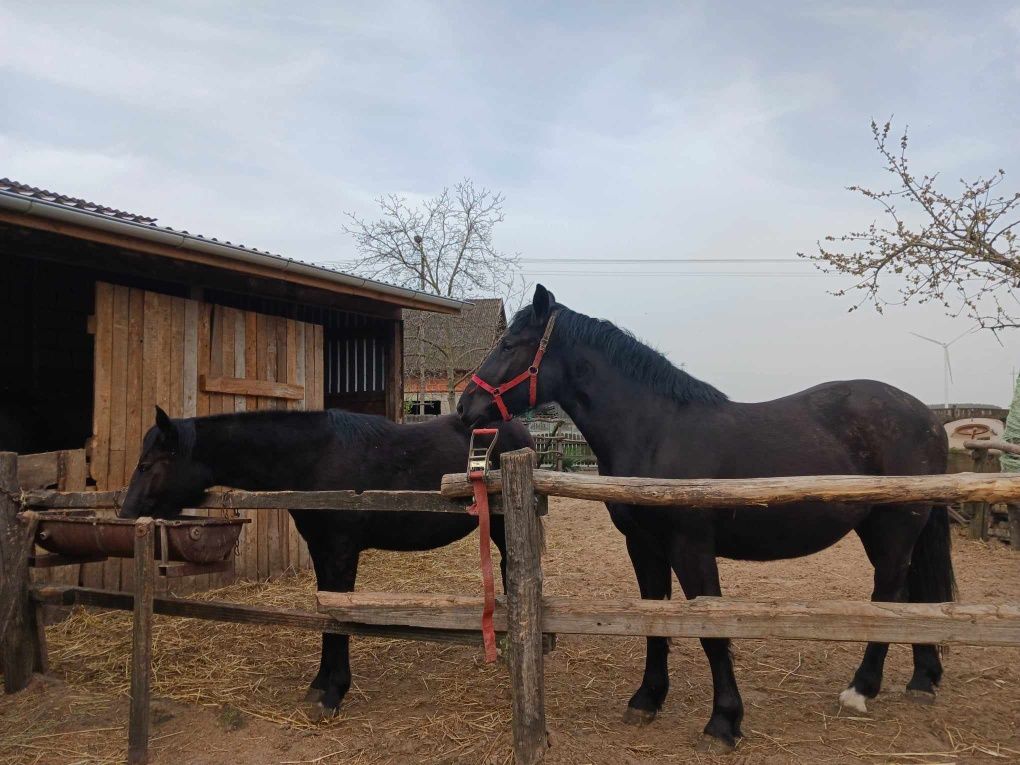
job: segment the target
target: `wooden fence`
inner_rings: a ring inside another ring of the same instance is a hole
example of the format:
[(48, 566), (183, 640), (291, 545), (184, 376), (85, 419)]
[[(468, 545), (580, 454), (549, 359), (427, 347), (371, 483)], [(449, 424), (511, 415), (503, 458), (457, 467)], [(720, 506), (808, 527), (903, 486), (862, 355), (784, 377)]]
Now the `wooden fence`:
[[(1020, 475), (978, 474), (897, 477), (835, 476), (717, 480), (678, 480), (572, 475), (534, 469), (530, 449), (502, 454), (501, 470), (487, 477), (493, 512), (504, 514), (508, 546), (506, 595), (498, 600), (495, 628), (506, 633), (512, 693), (514, 754), (517, 763), (539, 763), (547, 745), (543, 682), (543, 648), (554, 633), (682, 637), (767, 638), (1020, 646), (1020, 604), (975, 605), (844, 602), (737, 601), (721, 598), (697, 598), (691, 601), (646, 601), (634, 598), (603, 600), (542, 596), (540, 497), (551, 495), (642, 505), (716, 507), (753, 507), (801, 501), (896, 503), (931, 501), (1020, 502)], [(279, 624), (347, 634), (375, 634), (412, 639), (468, 641), (480, 646), (481, 596), (374, 593), (317, 593), (320, 614), (155, 596), (152, 588), (151, 521), (139, 520), (134, 595), (79, 587), (28, 584), (24, 558), (40, 513), (15, 514), (21, 508), (116, 507), (122, 495), (115, 492), (69, 493), (46, 491), (16, 495), (10, 455), (0, 455), (0, 536), (5, 571), (0, 590), (0, 633), (4, 638), (5, 685), (11, 691), (25, 686), (33, 666), (45, 668), (44, 642), (33, 618), (33, 604), (54, 603), (135, 609), (135, 625), (130, 736), (132, 761), (143, 761), (148, 722), (149, 627), (153, 613), (257, 624)], [(323, 511), (412, 509), (425, 512), (466, 512), (470, 487), (464, 475), (445, 476), (441, 492), (214, 492), (203, 503), (203, 508), (268, 510), (297, 507)]]

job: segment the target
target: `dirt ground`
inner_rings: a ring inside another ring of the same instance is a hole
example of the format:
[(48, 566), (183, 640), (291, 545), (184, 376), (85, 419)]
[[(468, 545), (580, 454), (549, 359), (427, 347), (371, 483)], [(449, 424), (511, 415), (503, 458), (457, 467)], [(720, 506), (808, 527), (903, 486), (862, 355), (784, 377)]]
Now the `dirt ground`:
[[(708, 667), (696, 640), (675, 641), (670, 655), (671, 691), (659, 719), (644, 729), (625, 726), (620, 717), (643, 669), (644, 639), (561, 636), (546, 665), (547, 709), (552, 745), (546, 760), (551, 764), (689, 762), (747, 765), (762, 763), (1020, 763), (1020, 650), (954, 646), (944, 660), (947, 674), (935, 706), (918, 706), (902, 693), (910, 674), (909, 648), (893, 646), (887, 664), (884, 691), (863, 716), (839, 711), (836, 699), (860, 660), (862, 645), (796, 641), (741, 641), (735, 644), (736, 672), (745, 703), (744, 737), (734, 754), (705, 755), (695, 751), (712, 702)], [(352, 640), (354, 685), (338, 718), (312, 723), (299, 702), (317, 665), (318, 636), (295, 630), (258, 628), (156, 617), (152, 762), (161, 765), (185, 763), (510, 763), (509, 694), (505, 664), (485, 665), (472, 647), (362, 638)], [(0, 763), (119, 763), (124, 759), (130, 614), (82, 612), (47, 630), (53, 674), (18, 695), (0, 697)], [(547, 522), (546, 593), (595, 597), (638, 594), (622, 541), (601, 504), (554, 499)], [(724, 594), (742, 598), (864, 599), (870, 591), (871, 569), (855, 536), (813, 557), (772, 563), (721, 562)], [(358, 585), (361, 590), (477, 592), (477, 538), (473, 536), (452, 547), (426, 554), (369, 553), (363, 558)], [(997, 543), (987, 545), (956, 536), (954, 556), (962, 600), (969, 602), (1020, 602), (1020, 556)], [(208, 597), (313, 608), (314, 582), (307, 574), (267, 584), (234, 585)]]

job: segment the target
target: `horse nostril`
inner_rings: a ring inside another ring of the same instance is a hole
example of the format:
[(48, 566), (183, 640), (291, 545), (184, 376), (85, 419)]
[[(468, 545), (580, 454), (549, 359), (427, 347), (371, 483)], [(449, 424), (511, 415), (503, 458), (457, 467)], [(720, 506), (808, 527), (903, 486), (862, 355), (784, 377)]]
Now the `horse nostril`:
[(463, 415), (464, 411), (464, 408), (462, 403), (458, 402), (456, 409), (458, 415)]

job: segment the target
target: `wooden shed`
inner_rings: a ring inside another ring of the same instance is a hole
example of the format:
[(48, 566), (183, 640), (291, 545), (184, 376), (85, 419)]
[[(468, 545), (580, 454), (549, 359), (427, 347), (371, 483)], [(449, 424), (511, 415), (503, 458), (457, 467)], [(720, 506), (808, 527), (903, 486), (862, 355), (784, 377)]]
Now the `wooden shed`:
[[(0, 449), (34, 456), (21, 459), (22, 485), (105, 490), (124, 486), (136, 463), (142, 437), (153, 422), (155, 404), (179, 417), (261, 409), (314, 409), (337, 407), (401, 418), (403, 308), (457, 314), (462, 303), (372, 281), (253, 249), (157, 225), (157, 220), (4, 180), (0, 180), (0, 431)], [(218, 585), (238, 576), (265, 578), (309, 563), (287, 514), (253, 514), (240, 543), (234, 571), (198, 585)], [(77, 575), (83, 584), (109, 588), (127, 585), (128, 567), (111, 561), (86, 565)]]

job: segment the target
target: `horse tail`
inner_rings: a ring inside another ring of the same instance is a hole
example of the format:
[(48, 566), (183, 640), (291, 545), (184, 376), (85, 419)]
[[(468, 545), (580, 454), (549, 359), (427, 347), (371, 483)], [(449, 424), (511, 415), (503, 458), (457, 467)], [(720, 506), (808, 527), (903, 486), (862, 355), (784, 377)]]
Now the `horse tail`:
[(931, 507), (928, 520), (915, 544), (910, 561), (907, 580), (909, 601), (923, 603), (949, 602), (957, 598), (957, 587), (951, 557), (951, 538), (948, 508), (944, 503)]

